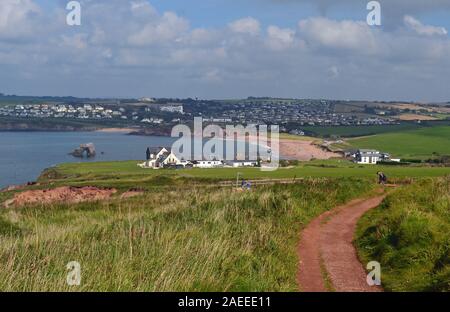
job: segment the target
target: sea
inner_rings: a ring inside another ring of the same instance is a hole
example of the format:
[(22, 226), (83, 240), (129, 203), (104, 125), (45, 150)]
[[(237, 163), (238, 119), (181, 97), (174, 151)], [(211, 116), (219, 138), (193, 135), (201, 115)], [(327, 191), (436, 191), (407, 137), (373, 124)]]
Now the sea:
[[(154, 136), (139, 136), (118, 132), (16, 132), (12, 132), (0, 132), (0, 189), (13, 185), (17, 185), (35, 181), (44, 169), (63, 163), (72, 163), (130, 160), (145, 161), (147, 147), (170, 147), (177, 138)], [(96, 149), (96, 156), (92, 158), (78, 158), (69, 154), (82, 144), (93, 143)], [(246, 142), (246, 153), (250, 145)], [(224, 153), (226, 148), (224, 143)]]
[[(61, 163), (69, 163), (103, 161), (138, 160), (145, 160), (147, 147), (170, 146), (176, 139), (168, 137), (150, 136), (135, 136), (117, 132), (0, 132), (0, 189), (10, 185), (15, 185), (35, 181), (43, 170)], [(68, 154), (81, 144), (94, 143), (97, 153), (95, 158), (77, 158)]]

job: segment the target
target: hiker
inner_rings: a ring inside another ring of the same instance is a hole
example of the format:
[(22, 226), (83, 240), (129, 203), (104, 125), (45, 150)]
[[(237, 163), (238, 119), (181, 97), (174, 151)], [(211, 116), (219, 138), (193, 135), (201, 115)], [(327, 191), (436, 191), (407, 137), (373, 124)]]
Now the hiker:
[(387, 182), (387, 176), (382, 172), (377, 172), (378, 178), (378, 184), (383, 184), (384, 186)]
[(251, 185), (250, 181), (242, 180), (241, 184), (241, 188), (244, 190), (249, 190), (251, 189)]

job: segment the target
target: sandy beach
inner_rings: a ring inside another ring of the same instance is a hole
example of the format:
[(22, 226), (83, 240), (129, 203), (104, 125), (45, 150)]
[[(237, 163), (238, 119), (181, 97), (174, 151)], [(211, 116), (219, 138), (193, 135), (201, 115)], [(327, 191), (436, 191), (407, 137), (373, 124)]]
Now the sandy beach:
[[(297, 139), (285, 138), (280, 137), (279, 142), (279, 146), (280, 158), (284, 159), (306, 161), (313, 159), (327, 159), (336, 157), (340, 157), (340, 154), (327, 151), (314, 144), (313, 139), (309, 140), (306, 138)], [(97, 132), (112, 133), (130, 133), (137, 130), (132, 128), (105, 128), (97, 130)], [(236, 138), (239, 140), (247, 140), (251, 143), (258, 144), (258, 137), (252, 136), (248, 136), (244, 137), (240, 136)], [(229, 136), (224, 138), (227, 140), (232, 140), (232, 137)], [(270, 147), (270, 140), (268, 144)]]
[[(293, 138), (287, 138), (279, 137), (279, 149), (280, 159), (296, 160), (305, 161), (309, 161), (313, 159), (328, 159), (342, 156), (338, 153), (328, 151), (315, 144), (312, 138), (310, 139), (305, 137)], [(252, 143), (257, 144), (257, 137), (251, 136), (246, 138)], [(238, 140), (245, 140), (245, 138), (239, 136)], [(271, 146), (270, 140), (267, 145)]]
[(327, 159), (341, 156), (340, 154), (327, 151), (314, 144), (313, 141), (303, 140), (280, 139), (280, 158), (287, 159), (293, 159), (303, 161), (308, 161), (312, 159)]
[(96, 132), (111, 133), (129, 133), (135, 131), (136, 131), (136, 129), (130, 128), (104, 128), (96, 130)]

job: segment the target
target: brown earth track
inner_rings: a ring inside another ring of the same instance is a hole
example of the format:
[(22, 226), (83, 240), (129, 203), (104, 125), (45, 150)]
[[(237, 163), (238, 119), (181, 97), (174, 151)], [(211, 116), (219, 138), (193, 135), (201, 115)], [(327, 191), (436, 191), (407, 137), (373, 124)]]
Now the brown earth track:
[(383, 291), (381, 287), (369, 286), (366, 281), (366, 272), (363, 266), (359, 261), (356, 250), (352, 243), (357, 222), (364, 213), (380, 205), (386, 195), (380, 195), (369, 199), (358, 199), (324, 213), (312, 221), (302, 232), (298, 251), (300, 260), (297, 280), (301, 291), (310, 292), (322, 292), (333, 290), (340, 292), (376, 292)]

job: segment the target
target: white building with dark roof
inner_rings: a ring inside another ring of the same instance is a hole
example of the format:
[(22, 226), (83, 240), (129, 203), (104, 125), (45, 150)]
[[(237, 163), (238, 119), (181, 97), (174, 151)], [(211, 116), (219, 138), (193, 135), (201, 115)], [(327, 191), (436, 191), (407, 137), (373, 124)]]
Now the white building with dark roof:
[(382, 156), (380, 152), (376, 150), (366, 149), (360, 149), (356, 152), (355, 157), (355, 161), (359, 164), (377, 164), (377, 162), (381, 160)]

